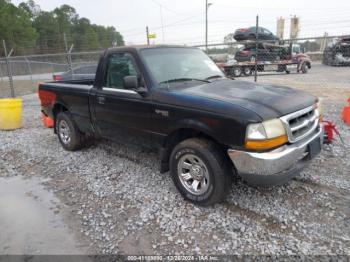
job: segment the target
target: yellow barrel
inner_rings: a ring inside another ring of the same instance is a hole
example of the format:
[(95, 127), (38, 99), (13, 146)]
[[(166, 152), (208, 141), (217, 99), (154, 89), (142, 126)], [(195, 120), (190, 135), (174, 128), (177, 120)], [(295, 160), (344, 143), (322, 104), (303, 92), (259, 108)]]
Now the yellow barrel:
[(0, 99), (0, 130), (12, 130), (17, 129), (22, 127), (22, 99), (18, 99), (12, 98), (14, 99)]

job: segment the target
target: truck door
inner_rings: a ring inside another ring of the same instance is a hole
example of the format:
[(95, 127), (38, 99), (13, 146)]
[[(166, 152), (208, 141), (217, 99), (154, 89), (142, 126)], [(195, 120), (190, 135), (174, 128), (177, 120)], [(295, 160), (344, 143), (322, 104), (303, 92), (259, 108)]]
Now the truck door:
[(151, 125), (150, 121), (151, 117), (151, 105), (149, 99), (132, 90), (124, 89), (123, 82), (124, 77), (134, 75), (142, 78), (134, 60), (131, 54), (126, 52), (112, 53), (107, 59), (106, 70), (104, 83), (102, 88), (94, 88), (92, 95), (93, 111), (93, 121), (101, 136), (121, 143), (147, 144), (150, 142), (151, 135), (150, 133)]

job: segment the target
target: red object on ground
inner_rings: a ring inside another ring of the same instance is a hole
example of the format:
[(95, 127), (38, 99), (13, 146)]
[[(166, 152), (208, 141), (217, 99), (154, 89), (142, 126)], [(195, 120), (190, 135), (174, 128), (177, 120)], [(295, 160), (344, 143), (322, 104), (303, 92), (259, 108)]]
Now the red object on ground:
[(340, 135), (340, 134), (336, 127), (332, 122), (328, 121), (323, 121), (324, 135), (324, 142), (327, 144), (329, 144), (333, 142), (334, 138), (334, 133), (336, 133), (339, 137)]
[(50, 117), (46, 116), (43, 114), (42, 115), (42, 121), (45, 126), (45, 127), (49, 128), (53, 128), (54, 124), (53, 118), (52, 120)]
[(350, 125), (350, 96), (348, 100), (349, 104), (349, 105), (344, 107), (342, 113), (342, 120), (348, 125)]

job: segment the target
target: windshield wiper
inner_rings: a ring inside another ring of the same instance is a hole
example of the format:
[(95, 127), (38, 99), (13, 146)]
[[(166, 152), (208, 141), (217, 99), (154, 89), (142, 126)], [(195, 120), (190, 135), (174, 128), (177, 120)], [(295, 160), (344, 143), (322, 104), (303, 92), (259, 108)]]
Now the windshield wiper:
[(216, 78), (223, 78), (223, 76), (221, 75), (212, 75), (214, 76), (210, 76), (206, 78), (204, 79), (207, 80), (208, 80)]
[(175, 82), (193, 81), (197, 81), (209, 83), (211, 82), (205, 79), (201, 79), (189, 78), (174, 78), (176, 79), (172, 79), (160, 82), (158, 84), (168, 83)]

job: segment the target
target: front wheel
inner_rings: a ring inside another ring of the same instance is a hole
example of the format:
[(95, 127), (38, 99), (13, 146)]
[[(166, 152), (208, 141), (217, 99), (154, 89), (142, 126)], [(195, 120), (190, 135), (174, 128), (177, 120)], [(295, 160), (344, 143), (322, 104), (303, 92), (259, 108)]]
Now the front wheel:
[(234, 77), (238, 77), (241, 76), (242, 72), (242, 71), (241, 67), (236, 67), (234, 68), (233, 68), (232, 72)]
[(301, 67), (301, 71), (304, 75), (305, 74), (308, 72), (308, 68), (306, 64), (307, 63), (303, 63)]
[(226, 159), (215, 143), (211, 141), (197, 138), (192, 138), (179, 143), (174, 149), (170, 158), (170, 169), (172, 178), (177, 188), (184, 198), (195, 204), (206, 206), (217, 203), (223, 200), (227, 195), (231, 185), (232, 173), (231, 169)]

